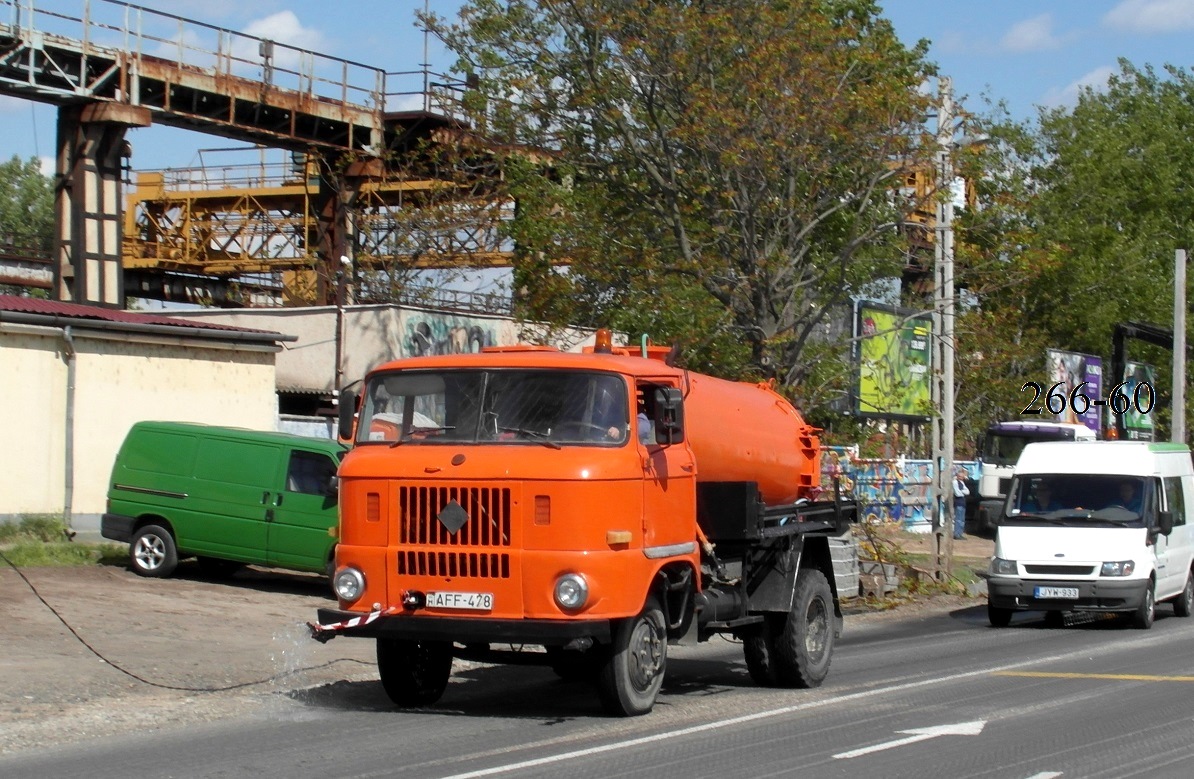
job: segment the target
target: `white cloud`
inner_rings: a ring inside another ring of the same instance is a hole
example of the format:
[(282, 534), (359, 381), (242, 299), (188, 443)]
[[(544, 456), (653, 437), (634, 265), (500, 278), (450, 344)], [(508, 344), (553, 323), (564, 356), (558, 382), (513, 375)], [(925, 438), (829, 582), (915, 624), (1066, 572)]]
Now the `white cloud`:
[(1017, 23), (1010, 28), (1000, 41), (1000, 47), (1005, 50), (1021, 52), (1030, 51), (1039, 51), (1057, 48), (1060, 42), (1053, 32), (1053, 20), (1051, 14), (1046, 13)]
[(1104, 26), (1113, 29), (1142, 33), (1171, 32), (1194, 29), (1194, 0), (1122, 0), (1104, 16), (1102, 22)]
[(292, 11), (285, 10), (251, 22), (242, 30), (244, 34), (274, 41), (298, 48), (319, 52), (326, 47), (325, 37), (316, 29), (304, 27)]
[(1045, 95), (1041, 103), (1048, 107), (1072, 106), (1076, 104), (1080, 91), (1084, 88), (1089, 88), (1095, 91), (1101, 91), (1106, 87), (1111, 76), (1118, 72), (1118, 68), (1110, 66), (1102, 66), (1087, 73), (1063, 88), (1059, 89), (1050, 89)]

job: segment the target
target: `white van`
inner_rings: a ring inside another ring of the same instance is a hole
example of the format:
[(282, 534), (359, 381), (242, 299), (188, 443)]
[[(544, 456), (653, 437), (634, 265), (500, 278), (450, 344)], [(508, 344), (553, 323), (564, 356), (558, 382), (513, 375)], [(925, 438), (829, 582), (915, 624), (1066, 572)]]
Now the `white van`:
[(1146, 630), (1153, 624), (1156, 602), (1171, 601), (1177, 616), (1189, 616), (1194, 606), (1194, 527), (1187, 523), (1194, 515), (1194, 467), (1188, 445), (1125, 441), (1030, 443), (1019, 457), (999, 524), (988, 579), (988, 616), (993, 627), (1007, 627), (1015, 610), (1045, 610), (1048, 619), (1059, 623), (1063, 611), (1128, 612), (1135, 626)]

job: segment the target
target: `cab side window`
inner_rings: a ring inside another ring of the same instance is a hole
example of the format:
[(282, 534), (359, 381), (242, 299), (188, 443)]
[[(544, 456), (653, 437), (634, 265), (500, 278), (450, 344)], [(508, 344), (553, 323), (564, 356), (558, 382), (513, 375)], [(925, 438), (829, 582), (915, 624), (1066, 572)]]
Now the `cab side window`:
[(1172, 513), (1174, 527), (1186, 524), (1184, 494), (1182, 482), (1179, 477), (1164, 477), (1162, 481), (1165, 495), (1166, 508)]
[(287, 472), (286, 489), (291, 492), (315, 495), (326, 495), (337, 468), (336, 463), (329, 457), (323, 454), (296, 450), (291, 453)]

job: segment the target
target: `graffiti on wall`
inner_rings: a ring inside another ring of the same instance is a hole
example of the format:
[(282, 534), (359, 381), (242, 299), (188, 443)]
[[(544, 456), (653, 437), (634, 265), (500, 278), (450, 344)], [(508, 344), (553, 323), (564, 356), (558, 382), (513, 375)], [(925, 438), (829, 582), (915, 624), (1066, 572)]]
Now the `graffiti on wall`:
[[(831, 485), (834, 478), (838, 479), (843, 491), (851, 491), (860, 504), (860, 519), (870, 524), (899, 523), (911, 528), (928, 528), (931, 524), (933, 509), (930, 493), (934, 477), (932, 460), (858, 458), (852, 448), (828, 447), (822, 458), (823, 485)], [(957, 462), (958, 467), (964, 469), (972, 480), (977, 480), (979, 473), (978, 462)]]
[(402, 348), (404, 356), (413, 357), (429, 355), (472, 353), (478, 352), (483, 347), (497, 345), (494, 321), (490, 320), (432, 313), (409, 317), (406, 321)]

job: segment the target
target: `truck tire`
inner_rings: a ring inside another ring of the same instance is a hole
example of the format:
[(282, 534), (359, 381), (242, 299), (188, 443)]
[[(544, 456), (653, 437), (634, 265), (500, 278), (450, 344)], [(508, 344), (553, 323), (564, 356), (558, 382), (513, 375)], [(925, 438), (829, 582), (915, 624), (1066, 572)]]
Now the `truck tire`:
[(743, 637), (744, 656), (749, 674), (755, 683), (765, 687), (789, 687), (806, 688), (819, 686), (827, 675), (835, 641), (832, 593), (822, 572), (804, 568), (799, 575), (793, 597), (793, 606), (790, 614), (767, 614), (763, 623)]
[(776, 687), (779, 682), (774, 649), (776, 645), (775, 636), (783, 630), (783, 616), (769, 614), (762, 625), (743, 636), (744, 655), (749, 675), (756, 684), (765, 687)]
[(1182, 592), (1173, 602), (1174, 614), (1179, 617), (1189, 617), (1194, 609), (1194, 571), (1188, 572), (1186, 581)]
[(662, 684), (666, 668), (667, 648), (666, 619), (657, 599), (652, 595), (637, 616), (620, 622), (615, 628), (611, 650), (598, 675), (598, 692), (604, 708), (608, 713), (618, 716), (636, 716), (650, 713)]
[(178, 559), (176, 546), (170, 531), (159, 525), (150, 524), (142, 527), (135, 532), (130, 542), (130, 564), (133, 571), (138, 575), (155, 578), (169, 577), (177, 567)]
[(443, 642), (418, 642), (403, 640), (379, 638), (377, 642), (377, 665), (383, 688), (392, 702), (400, 706), (425, 706), (437, 702), (446, 688), (450, 676), (453, 657), (450, 644)]
[(1132, 624), (1134, 628), (1144, 630), (1150, 629), (1153, 625), (1155, 617), (1155, 601), (1154, 586), (1151, 580), (1146, 589), (1140, 605), (1132, 615)]
[(991, 626), (999, 628), (1007, 627), (1010, 623), (1013, 613), (1012, 609), (996, 607), (988, 604), (988, 618)]
[(813, 569), (801, 569), (798, 574), (793, 597), (793, 606), (779, 635), (775, 653), (775, 666), (778, 684), (783, 687), (810, 688), (819, 686), (827, 676), (835, 643), (834, 609), (832, 592), (823, 572)]

